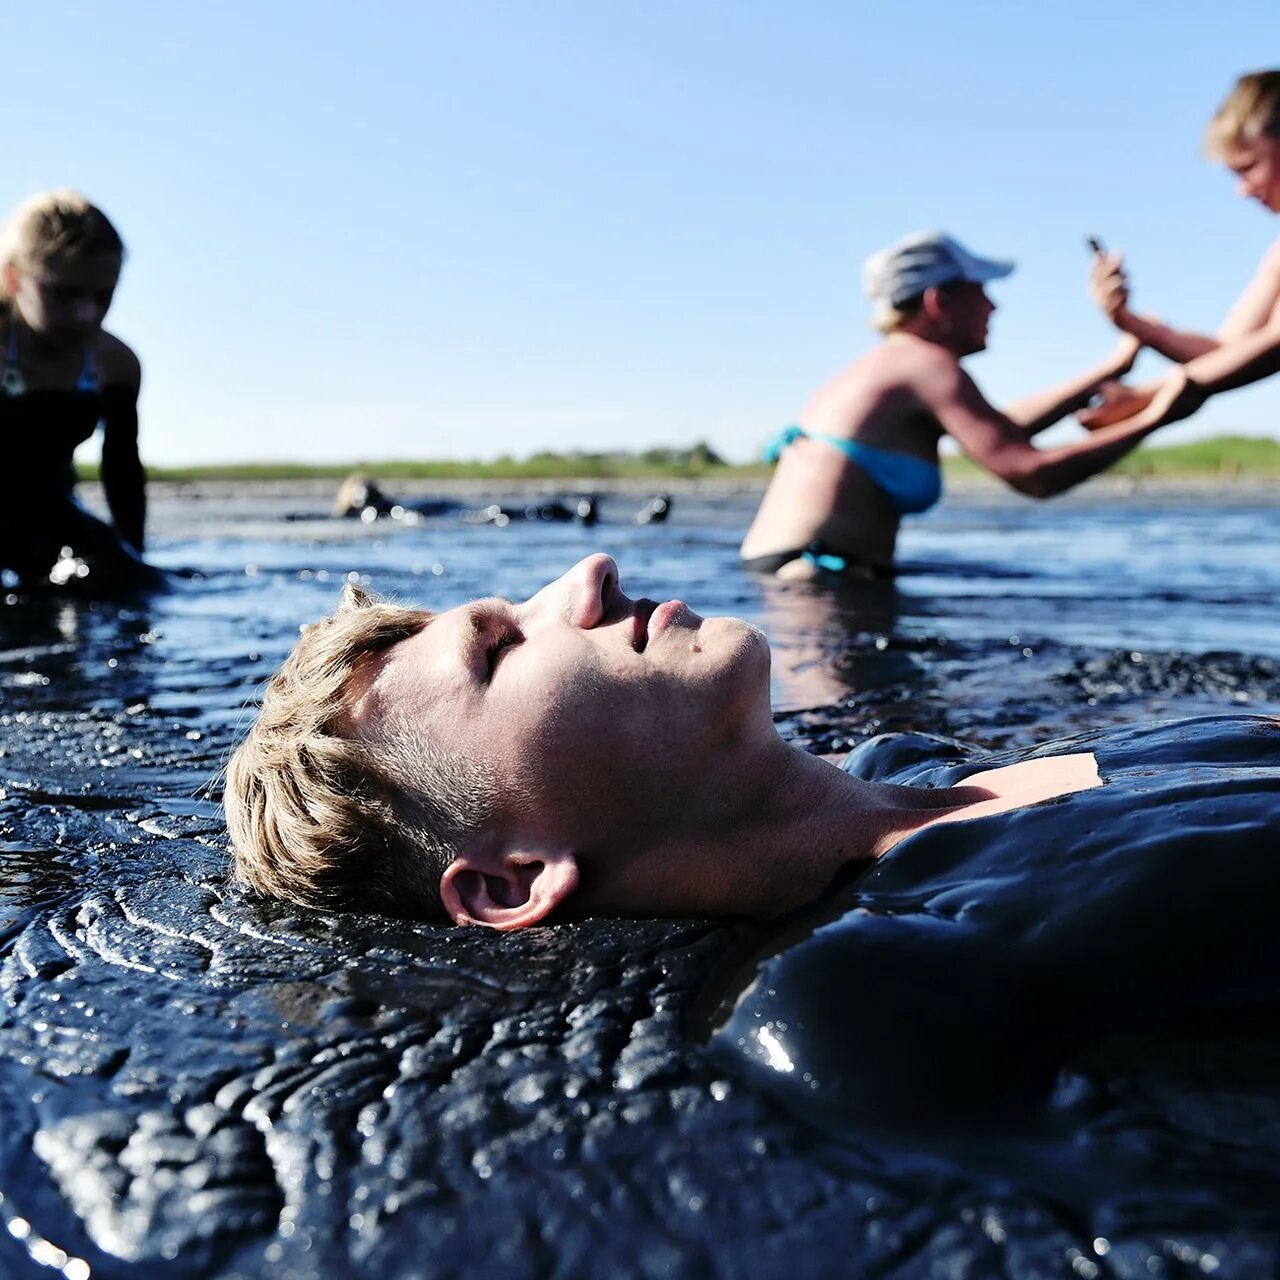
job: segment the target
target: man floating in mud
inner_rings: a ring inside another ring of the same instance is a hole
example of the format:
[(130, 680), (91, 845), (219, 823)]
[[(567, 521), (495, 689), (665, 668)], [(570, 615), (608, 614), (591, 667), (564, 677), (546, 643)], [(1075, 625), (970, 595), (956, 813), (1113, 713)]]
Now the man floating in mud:
[[(439, 614), (378, 602), (348, 587), (340, 611), (309, 629), (266, 689), (259, 717), (227, 769), (226, 808), (239, 877), (264, 892), (320, 909), (360, 908), (507, 930), (586, 916), (730, 917), (768, 923), (834, 901), (857, 971), (838, 987), (851, 1015), (901, 1061), (915, 1026), (944, 1025), (1010, 1060), (984, 1079), (1032, 1083), (1065, 1052), (1094, 1036), (1194, 1006), (1280, 999), (1280, 958), (1271, 941), (1280, 902), (1274, 855), (1280, 833), (1280, 727), (1272, 717), (1231, 716), (1099, 734), (990, 759), (911, 735), (871, 740), (840, 768), (780, 738), (770, 712), (769, 645), (759, 630), (736, 618), (702, 618), (680, 601), (629, 600), (611, 558), (595, 554), (522, 603), (492, 597)], [(1008, 1040), (1010, 1009), (1018, 1009), (1016, 1045)]]

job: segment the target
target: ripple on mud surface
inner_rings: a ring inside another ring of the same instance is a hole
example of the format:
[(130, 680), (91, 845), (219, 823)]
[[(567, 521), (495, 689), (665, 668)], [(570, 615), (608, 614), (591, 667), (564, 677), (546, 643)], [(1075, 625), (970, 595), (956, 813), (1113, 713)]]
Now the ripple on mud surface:
[[(1137, 716), (1280, 707), (1275, 655), (1177, 654), (1173, 636), (1138, 651), (1103, 593), (1071, 600), (1077, 632), (1056, 629), (1064, 610), (1058, 572), (991, 573), (977, 592), (938, 594), (922, 572), (887, 603), (765, 591), (736, 572), (734, 528), (705, 519), (651, 529), (537, 530), (520, 542), (485, 529), (372, 539), (343, 532), (253, 544), (215, 511), (199, 509), (205, 580), (138, 611), (61, 604), (0, 616), (0, 1210), (104, 1276), (316, 1277), (549, 1276), (1163, 1276), (1268, 1274), (1280, 1265), (1274, 1216), (1231, 1192), (1234, 1175), (1254, 1190), (1275, 1176), (1280, 1128), (1270, 1090), (1278, 1040), (1264, 1024), (1112, 1044), (1077, 1063), (1061, 1089), (1085, 1139), (1134, 1164), (1128, 1196), (1100, 1194), (1086, 1213), (1003, 1172), (914, 1164), (883, 1150), (831, 1143), (711, 1062), (685, 1020), (733, 938), (732, 930), (697, 922), (591, 922), (503, 938), (426, 925), (305, 913), (246, 897), (227, 884), (217, 779), (249, 698), (305, 620), (329, 607), (342, 574), (359, 568), (379, 587), (445, 605), (488, 588), (521, 595), (581, 552), (605, 545), (647, 595), (676, 579), (693, 604), (751, 615), (779, 636), (781, 727), (813, 750), (837, 750), (883, 729), (927, 730), (1002, 748)], [(1154, 1158), (1228, 1171), (1194, 1203), (1145, 1192), (1140, 1169)], [(1191, 573), (1148, 617), (1202, 611), (1205, 590), (1230, 611), (1223, 575)], [(951, 514), (945, 555), (998, 540), (999, 518)], [(0, 1274), (51, 1274), (6, 1241)], [(1241, 603), (1243, 636), (1259, 602)]]

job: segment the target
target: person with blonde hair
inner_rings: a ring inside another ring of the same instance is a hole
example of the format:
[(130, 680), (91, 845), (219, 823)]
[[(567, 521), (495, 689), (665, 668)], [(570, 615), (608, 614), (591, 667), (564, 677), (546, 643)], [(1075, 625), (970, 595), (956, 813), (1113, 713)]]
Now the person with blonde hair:
[[(0, 566), (29, 588), (90, 577), (91, 585), (110, 588), (154, 582), (154, 573), (142, 561), (145, 519), (145, 476), (139, 456), (137, 404), (142, 370), (134, 351), (102, 327), (117, 285), (125, 253), (123, 240), (105, 214), (76, 191), (60, 190), (34, 195), (12, 211), (0, 234), (0, 434), (10, 482), (0, 514)], [(74, 452), (102, 427), (101, 479), (115, 531), (84, 509), (75, 497)]]
[(1280, 720), (1237, 714), (1101, 731), (994, 757), (923, 734), (891, 734), (865, 740), (839, 765), (782, 739), (770, 711), (770, 649), (761, 631), (736, 618), (700, 617), (679, 600), (629, 599), (610, 556), (592, 555), (523, 602), (489, 597), (438, 614), (379, 601), (349, 586), (338, 613), (307, 629), (264, 693), (260, 713), (228, 766), (224, 799), (237, 879), (264, 893), (325, 912), (354, 909), (504, 931), (593, 917), (725, 918), (765, 929), (761, 975), (735, 1004), (724, 1043), (775, 1065), (820, 1061), (824, 1079), (874, 1119), (882, 1101), (954, 1101), (959, 1080), (997, 1103), (1049, 1088), (1062, 1058), (1107, 1032), (1280, 997), (1280, 954), (1272, 941), (1280, 899)]
[(1041, 431), (1084, 405), (1103, 385), (1127, 373), (1141, 344), (1127, 336), (1099, 366), (1065, 383), (1000, 409), (989, 403), (960, 362), (985, 348), (994, 305), (984, 286), (1011, 273), (1014, 264), (980, 257), (941, 231), (918, 232), (869, 257), (863, 268), (865, 290), (876, 306), (873, 323), (886, 337), (816, 392), (797, 424), (784, 429), (765, 453), (779, 463), (739, 552), (747, 569), (788, 578), (836, 577), (855, 580), (891, 577), (901, 518), (929, 509), (942, 495), (939, 442), (949, 435), (966, 455), (1019, 492), (1041, 499), (1061, 492), (1106, 468), (1138, 444), (1146, 432), (1133, 428), (1116, 429), (1052, 449), (1038, 449), (1031, 441)]
[[(630, 599), (610, 556), (593, 554), (523, 602), (489, 597), (439, 614), (376, 600), (350, 585), (336, 614), (307, 629), (265, 690), (256, 720), (228, 763), (224, 800), (237, 876), (263, 893), (320, 909), (361, 909), (509, 929), (578, 916), (737, 916), (766, 920), (809, 903), (849, 866), (866, 869), (937, 826), (991, 819), (990, 835), (1036, 829), (1006, 874), (1034, 885), (1040, 858), (1061, 857), (1078, 883), (1088, 881), (1089, 866), (1071, 863), (1074, 849), (1131, 850), (1106, 864), (1117, 878), (1142, 877), (1144, 857), (1162, 905), (1179, 892), (1158, 849), (1134, 850), (1148, 840), (1191, 841), (1185, 892), (1199, 910), (1206, 864), (1228, 874), (1211, 849), (1238, 839), (1255, 851), (1269, 889), (1280, 892), (1271, 852), (1280, 819), (1280, 722), (1265, 716), (1238, 716), (1093, 735), (986, 762), (970, 757), (960, 773), (900, 786), (879, 779), (921, 758), (921, 742), (899, 751), (892, 736), (866, 744), (843, 769), (780, 738), (770, 711), (770, 645), (758, 629), (734, 617), (702, 618), (680, 600)], [(1231, 786), (1255, 798), (1237, 805), (1230, 792), (1200, 787), (1220, 767), (1245, 769)], [(1054, 831), (1064, 844), (1058, 855), (1041, 843)], [(950, 825), (945, 839), (959, 849), (965, 836)], [(1203, 791), (1195, 813), (1178, 806)], [(1075, 910), (1067, 894), (1054, 911)], [(1057, 805), (1033, 820), (1028, 810)]]
[[(1093, 428), (1124, 422), (1139, 429), (1158, 426), (1190, 416), (1213, 394), (1241, 387), (1280, 371), (1280, 238), (1265, 253), (1255, 273), (1214, 335), (1177, 328), (1131, 307), (1132, 284), (1121, 253), (1096, 251), (1088, 285), (1094, 302), (1116, 328), (1179, 365), (1159, 382), (1140, 387), (1106, 387), (1102, 404), (1079, 415), (1082, 423)], [(1280, 214), (1280, 70), (1272, 69), (1242, 75), (1206, 127), (1205, 153), (1237, 175), (1237, 194)]]

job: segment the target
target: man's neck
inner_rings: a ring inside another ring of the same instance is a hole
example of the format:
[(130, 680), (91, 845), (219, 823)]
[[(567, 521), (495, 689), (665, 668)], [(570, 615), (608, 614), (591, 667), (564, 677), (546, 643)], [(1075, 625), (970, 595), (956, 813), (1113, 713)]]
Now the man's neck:
[(964, 785), (947, 788), (914, 787), (858, 780), (827, 761), (779, 740), (780, 748), (758, 769), (744, 773), (749, 785), (740, 790), (737, 805), (723, 807), (686, 830), (655, 856), (670, 867), (670, 889), (676, 900), (660, 907), (662, 914), (734, 915), (766, 921), (816, 899), (848, 864), (875, 861), (902, 840), (929, 825), (1002, 812), (1101, 784), (1094, 757), (1087, 753), (1039, 759), (973, 775)]

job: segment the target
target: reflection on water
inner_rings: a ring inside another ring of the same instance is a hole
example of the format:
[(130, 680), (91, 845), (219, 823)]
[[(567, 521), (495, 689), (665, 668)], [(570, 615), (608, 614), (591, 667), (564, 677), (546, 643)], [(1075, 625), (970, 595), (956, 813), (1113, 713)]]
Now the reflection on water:
[[(884, 729), (919, 729), (1000, 748), (1144, 717), (1280, 709), (1279, 515), (1272, 505), (945, 504), (906, 530), (906, 571), (891, 589), (849, 596), (749, 579), (738, 569), (735, 545), (755, 499), (677, 494), (667, 523), (633, 524), (638, 498), (601, 499), (599, 525), (466, 526), (448, 519), (397, 526), (325, 520), (329, 497), (156, 495), (156, 559), (199, 572), (141, 607), (53, 601), (0, 607), (0, 1213), (26, 1233), (0, 1235), (0, 1276), (46, 1275), (57, 1250), (106, 1276), (616, 1276), (1093, 1275), (1272, 1274), (1280, 1263), (1272, 1222), (1237, 1214), (1237, 1199), (1209, 1178), (1195, 1203), (1130, 1186), (1086, 1212), (989, 1168), (924, 1168), (846, 1143), (830, 1146), (691, 1044), (681, 1020), (732, 937), (703, 924), (599, 922), (503, 938), (374, 918), (332, 919), (246, 898), (226, 883), (217, 779), (252, 697), (306, 622), (331, 609), (347, 576), (437, 609), (489, 592), (522, 598), (591, 550), (612, 552), (630, 594), (684, 598), (700, 612), (742, 614), (775, 638), (774, 700), (782, 730), (816, 751), (840, 751)], [(1213, 1067), (1167, 1038), (1159, 1073), (1119, 1049), (1087, 1078), (1106, 1082), (1088, 1131), (1121, 1151), (1137, 1131), (1161, 1133), (1171, 1159), (1208, 1161), (1244, 1097), (1260, 1134), (1280, 1128), (1276, 1107), (1247, 1082), (1273, 1076), (1274, 1047), (1238, 1026)]]

